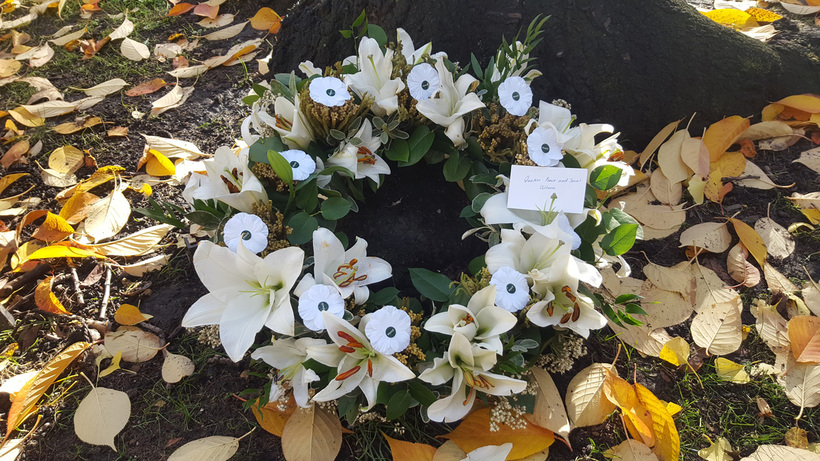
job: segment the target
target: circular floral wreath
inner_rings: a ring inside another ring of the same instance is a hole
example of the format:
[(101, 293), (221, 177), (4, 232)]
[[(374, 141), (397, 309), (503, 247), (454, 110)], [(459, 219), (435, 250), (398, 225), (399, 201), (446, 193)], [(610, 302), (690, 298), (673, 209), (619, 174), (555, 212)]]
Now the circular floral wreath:
[[(600, 267), (618, 263), (622, 274), (630, 269), (620, 256), (641, 236), (638, 222), (618, 208), (603, 208), (609, 190), (627, 183), (632, 173), (614, 134), (601, 140), (600, 133), (613, 133), (612, 126), (577, 124), (565, 101), (532, 103), (531, 81), (540, 75), (529, 56), (545, 21), (535, 19), (521, 41), (505, 42), (483, 69), (475, 58), (463, 69), (427, 44), (417, 49), (406, 32), (398, 28), (396, 43), (388, 43), (383, 30), (372, 24), (365, 28), (372, 36), (359, 33), (358, 54), (322, 71), (307, 61), (298, 66), (306, 78), (280, 73), (268, 83), (258, 84), (245, 100), (253, 108), (242, 126), (243, 142), (234, 148), (221, 147), (207, 163), (207, 172), (192, 174), (183, 195), (196, 209), (188, 217), (213, 233), (213, 240), (200, 242), (193, 259), (196, 271), (209, 292), (192, 305), (181, 323), (186, 327), (218, 325), (220, 340), (231, 360), (241, 361), (263, 328), (272, 331), (270, 345), (256, 348), (250, 356), (272, 366), (269, 401), (287, 401), (292, 396), (301, 407), (337, 400), (339, 415), (350, 420), (384, 402), (393, 418), (418, 406), (424, 419), (448, 423), (466, 417), (478, 395), (486, 401), (520, 398), (526, 408), (529, 368), (545, 364), (544, 357), (568, 343), (561, 339), (569, 330), (583, 337), (605, 325), (607, 316), (617, 323), (631, 319), (627, 311), (608, 304), (589, 289), (601, 285)], [(392, 286), (372, 293), (367, 286), (392, 277), (389, 262), (367, 254), (367, 241), (358, 237), (351, 246), (343, 234), (333, 233), (338, 220), (357, 210), (366, 185), (375, 191), (394, 165), (407, 166), (423, 160), (430, 164), (443, 163), (443, 177), (462, 186), (472, 204), (461, 212), (474, 228), (468, 232), (490, 243), (488, 251), (456, 281), (426, 269), (409, 270), (419, 296), (402, 298)], [(511, 165), (584, 169), (588, 171), (583, 213), (566, 213), (553, 206), (556, 196), (546, 197), (545, 209), (525, 211), (507, 207)]]

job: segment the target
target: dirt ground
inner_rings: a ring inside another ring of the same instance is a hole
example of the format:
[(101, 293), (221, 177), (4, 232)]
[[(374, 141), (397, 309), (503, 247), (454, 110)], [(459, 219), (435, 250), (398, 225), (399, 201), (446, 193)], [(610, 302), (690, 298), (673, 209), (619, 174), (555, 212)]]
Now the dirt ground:
[[(206, 292), (191, 266), (192, 249), (169, 244), (170, 266), (140, 279), (116, 273), (111, 282), (112, 303), (106, 319), (112, 322), (115, 307), (123, 303), (139, 304), (143, 312), (155, 316), (148, 322), (168, 340), (168, 351), (195, 358), (196, 373), (178, 384), (167, 384), (160, 379), (161, 359), (124, 366), (125, 370), (100, 379), (97, 384), (128, 393), (132, 404), (131, 421), (116, 439), (117, 451), (80, 442), (72, 429), (73, 412), (90, 387), (83, 379), (62, 380), (40, 408), (42, 420), (26, 443), (23, 460), (162, 460), (185, 442), (212, 435), (242, 436), (257, 425), (251, 411), (242, 405), (267, 383), (266, 370), (245, 360), (234, 365), (223, 353), (197, 341), (197, 332), (187, 332), (178, 325), (187, 308)], [(468, 202), (456, 184), (444, 182), (439, 166), (419, 165), (393, 171), (378, 194), (369, 194), (360, 212), (339, 227), (350, 235), (357, 235), (369, 241), (369, 253), (390, 261), (395, 272), (391, 284), (404, 292), (412, 291), (406, 269), (417, 266), (439, 271), (454, 279), (487, 245), (475, 239), (460, 240), (468, 224), (457, 215)], [(140, 133), (189, 140), (207, 154), (239, 137), (239, 123), (250, 111), (240, 100), (261, 77), (255, 64), (213, 69), (194, 83), (194, 95), (181, 107), (154, 118), (134, 119), (132, 111), (149, 112), (154, 95), (131, 98), (110, 97), (88, 111), (114, 126), (127, 126), (131, 132), (127, 138), (106, 138), (101, 127), (68, 136), (43, 134), (43, 156), (63, 143), (89, 150), (99, 165), (120, 165), (133, 175), (145, 143)], [(660, 398), (687, 407), (676, 423), (682, 435), (682, 459), (698, 459), (697, 450), (706, 446), (704, 435), (733, 434), (741, 457), (752, 453), (762, 434), (780, 445), (798, 410), (768, 381), (749, 386), (723, 384), (700, 387), (693, 374), (623, 350), (618, 365), (620, 376), (633, 376)], [(782, 152), (760, 151), (754, 161), (778, 184), (794, 186), (766, 191), (736, 187), (720, 205), (709, 203), (687, 211), (687, 226), (736, 215), (748, 224), (768, 215), (783, 225), (806, 220), (784, 197), (793, 194), (820, 191), (819, 175), (794, 161), (801, 152), (815, 146), (807, 139)], [(42, 314), (30, 299), (12, 309), (18, 325), (0, 335), (0, 349), (15, 341), (21, 346), (15, 373), (33, 369), (71, 342), (90, 338), (80, 322)], [(624, 431), (616, 417), (600, 426), (575, 430), (569, 438), (573, 451), (557, 442), (551, 449), (549, 460), (602, 459), (602, 450), (623, 441)], [(792, 256), (771, 264), (789, 278), (820, 280), (820, 231), (800, 230), (794, 235), (797, 248)], [(648, 259), (668, 267), (687, 259), (675, 233), (666, 239), (638, 242), (626, 257), (638, 279)], [(574, 373), (594, 362), (612, 362), (618, 352), (618, 342), (607, 329), (593, 334), (587, 345), (589, 354), (578, 360), (572, 370), (554, 378), (562, 395)], [(241, 441), (235, 460), (283, 459), (278, 438), (258, 428)], [(16, 165), (4, 173), (29, 172), (36, 181), (14, 185), (6, 194), (18, 193), (34, 183), (32, 194), (43, 198), (40, 208), (59, 209), (53, 197), (60, 189), (43, 185), (33, 158), (28, 165)], [(141, 35), (154, 44), (177, 32), (197, 30), (194, 16), (183, 15)], [(773, 356), (753, 332), (737, 352), (726, 357), (737, 362), (773, 361)], [(65, 299), (66, 306), (76, 317), (96, 318), (102, 298), (102, 282), (85, 289), (85, 306)], [(210, 42), (193, 51), (189, 59), (204, 59), (259, 34), (250, 28), (227, 42)], [(62, 71), (51, 75), (46, 66), (43, 71), (57, 88), (94, 86), (87, 72)], [(260, 0), (229, 0), (224, 10), (249, 19), (259, 8), (272, 3)], [(820, 440), (820, 410), (806, 409), (800, 423), (812, 443)], [(45, 36), (65, 25), (52, 15), (36, 20), (26, 31), (33, 36)], [(728, 286), (736, 284), (725, 271), (725, 256), (703, 256), (699, 262), (716, 271)], [(747, 305), (756, 297), (771, 297), (764, 288), (740, 289), (745, 305), (743, 324), (754, 324)], [(180, 187), (157, 186), (153, 198), (181, 204)], [(340, 459), (358, 459), (361, 452), (355, 436), (345, 436)], [(758, 419), (755, 398), (762, 395), (773, 403), (774, 418)], [(79, 360), (69, 371), (70, 375), (97, 376), (93, 360)], [(159, 76), (171, 67), (154, 63), (155, 75), (144, 74), (127, 79), (131, 85)], [(81, 281), (99, 267), (94, 261), (83, 261), (77, 268)], [(135, 213), (127, 232), (156, 223)], [(117, 51), (108, 47), (85, 65), (98, 65)], [(691, 343), (688, 326), (682, 325), (670, 329)], [(56, 293), (71, 293), (69, 279), (57, 283)], [(133, 207), (147, 206), (147, 200), (129, 194)], [(265, 56), (277, 39), (269, 35), (260, 55)], [(15, 100), (6, 87), (0, 87), (0, 101)], [(709, 363), (700, 370), (703, 378), (715, 370)], [(274, 3), (273, 8), (284, 14), (287, 6)], [(76, 174), (88, 176), (94, 169), (86, 167)], [(35, 421), (32, 417), (22, 428), (30, 431)], [(71, 115), (54, 120), (59, 123), (73, 119)], [(34, 282), (18, 295), (34, 289)], [(645, 146), (624, 146), (639, 151)], [(431, 435), (444, 429), (431, 427)]]

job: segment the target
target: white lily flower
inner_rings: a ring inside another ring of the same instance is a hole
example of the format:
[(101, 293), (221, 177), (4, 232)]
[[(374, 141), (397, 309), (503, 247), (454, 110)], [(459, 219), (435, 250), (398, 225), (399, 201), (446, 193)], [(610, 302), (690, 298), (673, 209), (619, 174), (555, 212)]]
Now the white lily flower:
[(393, 69), (392, 61), (394, 52), (388, 49), (383, 54), (375, 38), (365, 37), (359, 41), (358, 58), (358, 67), (359, 71), (355, 74), (345, 76), (345, 81), (359, 97), (363, 98), (365, 95), (369, 95), (375, 99), (371, 109), (374, 114), (378, 116), (390, 115), (398, 109), (398, 94), (406, 87), (400, 78), (390, 79)]
[(328, 385), (312, 398), (316, 401), (331, 401), (348, 394), (358, 387), (362, 390), (367, 400), (369, 409), (375, 404), (377, 387), (380, 382), (398, 382), (415, 378), (414, 373), (394, 357), (378, 352), (370, 343), (364, 333), (368, 321), (363, 317), (358, 330), (345, 320), (324, 312), (323, 315), (328, 334), (335, 344), (307, 348), (308, 357), (329, 366), (337, 366), (338, 374)]
[(381, 142), (378, 136), (374, 137), (371, 122), (366, 118), (354, 137), (361, 139), (361, 143), (357, 145), (348, 142), (340, 147), (337, 151), (328, 158), (327, 162), (329, 166), (341, 166), (353, 172), (355, 179), (369, 178), (378, 184), (380, 183), (379, 175), (390, 174), (390, 166), (376, 153), (381, 146)]
[(267, 193), (258, 178), (252, 173), (248, 164), (248, 149), (242, 149), (237, 153), (225, 146), (221, 146), (216, 151), (213, 158), (204, 160), (203, 164), (208, 174), (192, 173), (182, 195), (190, 204), (196, 199), (206, 200), (213, 199), (221, 201), (240, 211), (252, 213), (254, 203), (268, 200)]
[(521, 116), (525, 115), (531, 106), (533, 94), (529, 86), (522, 77), (512, 76), (506, 79), (499, 85), (498, 90), (499, 101), (504, 108), (509, 113), (516, 116)]
[(445, 133), (455, 146), (460, 146), (467, 143), (463, 136), (465, 125), (463, 116), (475, 110), (485, 107), (478, 96), (469, 90), (477, 80), (468, 74), (464, 74), (454, 82), (452, 73), (446, 67), (442, 58), (436, 64), (436, 70), (438, 71), (441, 87), (435, 97), (418, 102), (416, 107), (419, 112), (434, 123), (446, 128)]
[(412, 97), (418, 101), (430, 99), (436, 92), (440, 88), (441, 84), (438, 73), (432, 65), (426, 63), (422, 63), (413, 67), (407, 77), (407, 83), (409, 91)]
[(300, 63), (298, 67), (308, 79), (314, 75), (322, 76), (322, 71), (314, 65), (312, 61), (307, 60)]
[(316, 161), (309, 155), (303, 151), (298, 149), (291, 149), (280, 152), (280, 155), (288, 162), (292, 169), (293, 173), (293, 180), (299, 181), (307, 179), (316, 169)]
[(366, 240), (358, 238), (353, 246), (346, 251), (341, 242), (329, 229), (319, 227), (313, 234), (314, 268), (314, 275), (306, 274), (294, 292), (299, 295), (312, 286), (318, 283), (338, 287), (343, 298), (348, 298), (352, 293), (356, 304), (364, 304), (369, 297), (369, 290), (366, 285), (384, 280), (392, 276), (392, 266), (380, 257), (368, 257), (366, 253), (367, 245)]
[[(497, 360), (495, 352), (474, 346), (462, 333), (455, 332), (451, 339), (446, 358), (435, 358), (433, 366), (422, 373), (418, 378), (433, 385), (441, 385), (452, 380), (452, 390), (451, 395), (438, 400), (428, 407), (428, 416), (431, 420), (439, 422), (451, 422), (458, 421), (469, 413), (475, 400), (477, 390), (487, 394), (503, 396), (522, 392), (528, 384), (524, 381), (489, 372)], [(470, 387), (469, 393), (466, 386)]]
[(414, 48), (414, 44), (408, 33), (403, 28), (397, 28), (397, 40), (402, 46), (402, 55), (404, 56), (406, 63), (412, 65), (419, 64), (425, 55), (429, 56), (433, 59), (445, 58), (448, 56), (443, 52), (438, 52), (431, 55), (432, 44), (429, 42), (417, 49)]
[(620, 169), (622, 173), (617, 186), (627, 186), (630, 176), (634, 175), (634, 171), (631, 166), (620, 160), (614, 160), (613, 156), (620, 154), (624, 151), (617, 141), (619, 134), (618, 132), (600, 142), (595, 142), (596, 136), (602, 133), (613, 133), (615, 128), (607, 124), (595, 124), (589, 125), (582, 123), (578, 126), (579, 134), (563, 145), (564, 149), (576, 159), (581, 167), (591, 171), (602, 165), (611, 165)]
[(474, 342), (481, 347), (499, 354), (503, 354), (503, 345), (499, 335), (508, 331), (518, 322), (516, 316), (501, 307), (496, 306), (496, 285), (490, 285), (475, 293), (468, 302), (467, 306), (452, 304), (448, 307), (448, 311), (439, 313), (430, 317), (424, 326), (425, 330), (452, 336), (457, 333), (463, 336), (469, 341)]
[(269, 401), (277, 401), (288, 388), (292, 388), (295, 401), (301, 407), (308, 407), (309, 387), (311, 382), (318, 381), (319, 377), (313, 370), (304, 368), (303, 363), (308, 360), (306, 351), (308, 347), (327, 345), (326, 340), (311, 338), (285, 338), (278, 340), (274, 340), (271, 345), (258, 348), (250, 356), (256, 360), (262, 360), (277, 370), (272, 382)]
[(322, 284), (315, 284), (299, 295), (299, 299), (298, 310), (305, 326), (311, 330), (316, 331), (320, 331), (325, 329), (323, 321), (322, 312), (327, 312), (340, 318), (344, 317), (344, 300), (335, 285), (331, 286)]
[(600, 313), (594, 309), (593, 302), (590, 298), (577, 292), (579, 279), (591, 280), (594, 286), (600, 286), (601, 275), (595, 269), (569, 255), (565, 255), (551, 269), (542, 288), (546, 289), (543, 299), (531, 307), (527, 314), (527, 318), (534, 324), (542, 327), (553, 326), (571, 329), (583, 337), (588, 338), (590, 330), (603, 328), (607, 323), (606, 318)]
[(228, 220), (225, 225), (223, 231), (225, 244), (233, 251), (237, 252), (240, 240), (247, 249), (255, 254), (259, 253), (267, 247), (269, 230), (267, 226), (260, 217), (252, 214), (242, 212), (235, 215)]
[(505, 461), (507, 458), (513, 447), (513, 443), (509, 442), (501, 445), (490, 445), (481, 447), (474, 450), (467, 454), (467, 456), (460, 461)]
[(192, 327), (219, 324), (220, 340), (229, 356), (235, 362), (240, 361), (253, 342), (257, 333), (265, 326), (278, 333), (292, 336), (294, 332), (294, 316), (289, 293), (301, 272), (305, 253), (298, 247), (289, 247), (275, 251), (263, 259), (247, 250), (243, 245), (239, 245), (236, 254), (231, 250), (208, 241), (202, 241), (194, 254), (194, 266), (200, 279), (209, 292), (191, 306), (182, 320), (182, 327)]
[(411, 320), (407, 312), (390, 305), (387, 305), (367, 316), (369, 316), (365, 331), (367, 337), (370, 341), (374, 349), (381, 353), (390, 355), (404, 350), (410, 345), (411, 325)]
[(502, 266), (492, 275), (490, 284), (497, 286), (496, 299), (496, 304), (509, 312), (517, 312), (523, 309), (529, 301), (529, 287), (526, 278), (519, 272), (509, 266)]
[(313, 79), (309, 83), (309, 90), (310, 98), (315, 102), (330, 107), (334, 107), (344, 105), (346, 101), (350, 100), (351, 96), (348, 90), (346, 83), (335, 77), (321, 77)]
[(547, 167), (556, 166), (563, 159), (562, 146), (558, 140), (556, 130), (539, 127), (527, 136), (527, 151), (528, 155), (537, 165)]

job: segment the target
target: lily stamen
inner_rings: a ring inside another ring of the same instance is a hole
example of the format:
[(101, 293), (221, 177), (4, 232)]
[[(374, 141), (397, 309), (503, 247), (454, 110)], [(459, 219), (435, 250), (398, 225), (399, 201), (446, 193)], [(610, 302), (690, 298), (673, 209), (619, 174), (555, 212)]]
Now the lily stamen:
[(344, 288), (358, 281), (363, 281), (367, 279), (367, 275), (355, 276), (358, 269), (357, 265), (358, 260), (354, 258), (349, 263), (338, 266), (337, 270), (334, 274), (333, 278), (337, 282), (338, 286)]
[(361, 368), (360, 366), (355, 366), (349, 370), (340, 374), (336, 376), (335, 380), (340, 381), (341, 381), (348, 378), (358, 372)]
[(338, 331), (337, 334), (344, 339), (348, 341), (347, 345), (342, 347), (362, 348), (363, 344), (358, 341), (353, 337), (347, 333), (343, 331)]
[(359, 146), (357, 153), (357, 162), (372, 165), (376, 164), (376, 156), (371, 150), (364, 146)]
[(273, 118), (275, 118), (275, 126), (278, 128), (289, 131), (291, 130), (293, 125), (292, 122), (291, 122), (280, 115), (277, 115)]

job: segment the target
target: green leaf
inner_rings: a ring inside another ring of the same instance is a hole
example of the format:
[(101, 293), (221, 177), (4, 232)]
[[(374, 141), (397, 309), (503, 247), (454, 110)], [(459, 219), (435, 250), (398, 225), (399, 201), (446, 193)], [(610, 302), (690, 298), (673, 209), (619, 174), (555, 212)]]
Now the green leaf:
[(189, 221), (202, 226), (206, 230), (214, 230), (218, 228), (222, 221), (222, 218), (211, 213), (206, 211), (194, 211), (187, 214), (186, 217)]
[(269, 164), (267, 153), (268, 150), (273, 150), (280, 152), (288, 149), (277, 136), (266, 138), (261, 138), (251, 145), (249, 151), (249, 159), (255, 162)]
[(309, 242), (312, 238), (312, 234), (319, 227), (317, 219), (304, 212), (299, 212), (286, 221), (286, 225), (293, 229), (292, 233), (288, 236), (288, 240), (291, 244), (300, 245)]
[(409, 156), (407, 161), (403, 163), (400, 163), (400, 166), (410, 166), (420, 161), (429, 150), (432, 145), (435, 138), (435, 133), (430, 131), (430, 129), (426, 126), (422, 125), (415, 130), (407, 141), (409, 152)]
[(375, 24), (367, 24), (367, 35), (372, 38), (382, 47), (386, 46), (388, 40), (387, 35), (383, 28)]
[(608, 255), (615, 256), (620, 255), (632, 248), (636, 238), (639, 225), (635, 224), (622, 224), (613, 231), (603, 237), (600, 244), (601, 248), (605, 250)]
[(401, 390), (401, 391), (394, 393), (390, 398), (387, 405), (386, 416), (387, 420), (394, 420), (404, 415), (409, 408), (413, 400), (407, 390)]
[(471, 59), (472, 69), (478, 79), (481, 80), (483, 79), (483, 71), (475, 55), (471, 53)]
[(428, 406), (437, 400), (436, 395), (429, 389), (427, 384), (423, 383), (416, 379), (407, 382), (409, 394), (416, 400), (425, 406)]
[(352, 37), (353, 33), (353, 31), (351, 30), (341, 30), (339, 31), (344, 38), (348, 39)]
[(372, 293), (368, 299), (368, 301), (378, 306), (382, 306), (388, 304), (396, 298), (399, 294), (399, 290), (393, 287), (387, 287), (377, 292)]
[(366, 11), (364, 8), (361, 13), (357, 18), (352, 24), (352, 27), (357, 27), (363, 23), (365, 21), (366, 17)]
[(472, 162), (467, 156), (462, 156), (457, 152), (450, 156), (450, 157), (445, 163), (443, 167), (443, 171), (446, 181), (451, 182), (456, 182), (465, 178), (469, 173), (472, 163)]
[(648, 315), (638, 304), (632, 303), (630, 303), (625, 305), (625, 309), (623, 310), (629, 314), (633, 314)]
[(315, 210), (319, 203), (318, 194), (318, 188), (316, 179), (312, 179), (306, 183), (301, 183), (297, 189), (295, 200), (296, 205), (302, 210), (308, 213), (312, 213)]
[(289, 186), (291, 186), (293, 182), (293, 170), (289, 162), (275, 150), (269, 150), (267, 153), (268, 160), (276, 175), (281, 179)]
[(616, 324), (622, 327), (624, 326), (618, 317), (616, 313), (608, 303), (604, 303), (602, 306), (602, 311), (605, 316), (611, 320)]
[(471, 205), (472, 210), (476, 213), (480, 213), (480, 211), (483, 207), (487, 200), (495, 194), (484, 192), (478, 195), (472, 200)]
[[(621, 224), (639, 224), (637, 220), (633, 217), (625, 212), (617, 208), (613, 208), (604, 214), (609, 214), (613, 218)], [(639, 239), (644, 239), (642, 226), (639, 226), (636, 238)]]
[(260, 96), (253, 94), (255, 95), (249, 95), (243, 98), (242, 97), (242, 102), (247, 105), (250, 106), (260, 98)]
[(618, 304), (622, 304), (627, 303), (634, 300), (643, 298), (639, 295), (635, 294), (631, 294), (627, 293), (629, 294), (623, 294), (619, 296), (615, 299), (615, 303)]
[(388, 159), (399, 162), (407, 162), (409, 158), (410, 152), (409, 146), (407, 141), (399, 139), (395, 139), (392, 143), (389, 149), (385, 150), (385, 154)]
[(422, 268), (409, 268), (412, 283), (420, 294), (434, 301), (441, 302), (447, 301), (453, 290), (449, 285), (453, 282), (444, 275)]
[(614, 187), (621, 178), (622, 170), (612, 165), (603, 165), (594, 169), (591, 173), (589, 183), (596, 189), (602, 191), (606, 191)]
[(471, 274), (476, 275), (486, 266), (485, 259), (484, 255), (480, 255), (471, 260), (468, 264), (468, 270)]
[(343, 198), (337, 197), (332, 197), (321, 203), (321, 213), (324, 218), (330, 220), (337, 220), (347, 215), (351, 208), (351, 205), (349, 201)]

